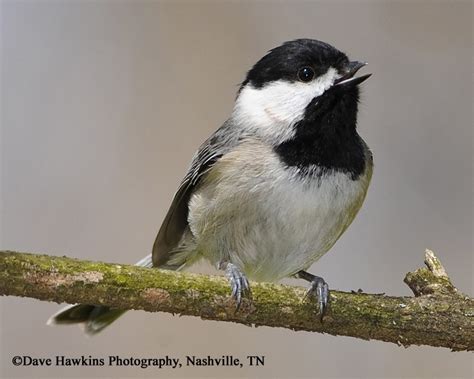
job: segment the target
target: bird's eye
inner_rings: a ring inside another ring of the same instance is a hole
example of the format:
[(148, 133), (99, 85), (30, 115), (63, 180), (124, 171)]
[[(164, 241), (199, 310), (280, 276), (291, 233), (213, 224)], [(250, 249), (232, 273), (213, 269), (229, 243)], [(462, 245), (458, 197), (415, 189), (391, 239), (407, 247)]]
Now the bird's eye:
[(312, 80), (314, 78), (315, 74), (314, 70), (310, 67), (303, 67), (299, 69), (297, 75), (299, 80), (303, 82), (308, 82)]

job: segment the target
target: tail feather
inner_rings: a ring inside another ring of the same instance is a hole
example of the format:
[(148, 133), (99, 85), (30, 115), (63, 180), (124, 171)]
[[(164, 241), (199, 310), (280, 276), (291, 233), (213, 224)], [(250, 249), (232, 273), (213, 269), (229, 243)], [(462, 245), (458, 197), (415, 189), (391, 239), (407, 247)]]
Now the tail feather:
[[(77, 305), (70, 305), (62, 309), (52, 316), (50, 318), (47, 322), (48, 325), (83, 324), (85, 332), (90, 335), (96, 334), (101, 331), (117, 319), (127, 311), (125, 310), (115, 309), (104, 306), (99, 306), (84, 304), (79, 304)], [(135, 265), (145, 267), (152, 267), (152, 259), (150, 254), (135, 264)]]

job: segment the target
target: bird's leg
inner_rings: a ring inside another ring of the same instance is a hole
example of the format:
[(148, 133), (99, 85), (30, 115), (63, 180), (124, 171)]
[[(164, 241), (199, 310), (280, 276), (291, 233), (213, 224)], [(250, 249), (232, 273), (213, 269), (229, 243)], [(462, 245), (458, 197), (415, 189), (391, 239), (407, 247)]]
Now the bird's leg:
[(232, 292), (231, 296), (236, 302), (236, 311), (240, 308), (242, 297), (241, 295), (250, 294), (250, 288), (249, 283), (246, 277), (236, 265), (224, 260), (218, 263), (218, 269), (225, 271), (225, 274), (229, 281)]
[(329, 290), (328, 285), (322, 277), (319, 277), (302, 270), (295, 274), (295, 276), (304, 280), (310, 282), (310, 287), (305, 297), (315, 297), (318, 302), (321, 321), (326, 311), (329, 299)]

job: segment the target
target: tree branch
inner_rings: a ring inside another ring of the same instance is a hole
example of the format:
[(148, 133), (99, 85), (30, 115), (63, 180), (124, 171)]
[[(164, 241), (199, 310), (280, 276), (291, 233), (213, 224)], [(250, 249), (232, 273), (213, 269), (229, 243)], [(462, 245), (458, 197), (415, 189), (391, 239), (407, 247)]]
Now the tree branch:
[(0, 251), (0, 295), (21, 296), (56, 302), (97, 304), (122, 309), (140, 309), (152, 312), (160, 311), (200, 317), (206, 319), (235, 322), (247, 325), (278, 327), (356, 337), (367, 340), (373, 339), (395, 343), (405, 346), (414, 344), (447, 347), (453, 350), (474, 350), (474, 300), (455, 289), (440, 262), (431, 251), (427, 250), (425, 258), (426, 267), (407, 274), (405, 281), (414, 292), (415, 297), (397, 297), (356, 292), (351, 293), (332, 291), (329, 310), (322, 324), (319, 320), (316, 303), (304, 299), (305, 289), (301, 288), (265, 283), (251, 283), (253, 300), (245, 299), (238, 312), (229, 294), (229, 286), (225, 278), (115, 264), (85, 261), (68, 258), (6, 251)]

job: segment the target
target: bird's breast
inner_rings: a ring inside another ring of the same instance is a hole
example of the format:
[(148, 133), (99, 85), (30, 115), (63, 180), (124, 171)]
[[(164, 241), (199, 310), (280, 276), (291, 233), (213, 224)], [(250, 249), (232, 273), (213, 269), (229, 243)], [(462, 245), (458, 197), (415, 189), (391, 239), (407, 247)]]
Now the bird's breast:
[(310, 167), (305, 176), (296, 169), (285, 166), (271, 148), (257, 141), (246, 141), (221, 158), (209, 172), (191, 199), (189, 209), (189, 224), (200, 252), (213, 263), (228, 259), (239, 265), (250, 279), (269, 281), (278, 280), (308, 267), (328, 250), (350, 224), (363, 202), (371, 176), (371, 165), (358, 180), (352, 180), (350, 175), (342, 172), (318, 171), (318, 167)]

